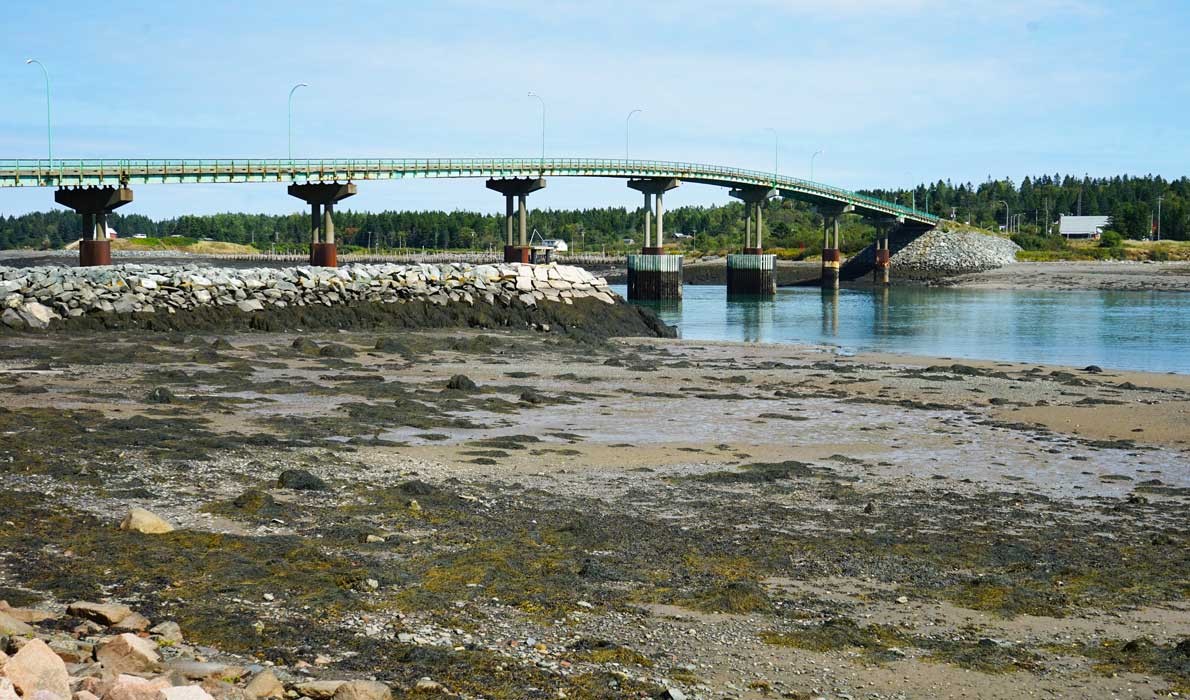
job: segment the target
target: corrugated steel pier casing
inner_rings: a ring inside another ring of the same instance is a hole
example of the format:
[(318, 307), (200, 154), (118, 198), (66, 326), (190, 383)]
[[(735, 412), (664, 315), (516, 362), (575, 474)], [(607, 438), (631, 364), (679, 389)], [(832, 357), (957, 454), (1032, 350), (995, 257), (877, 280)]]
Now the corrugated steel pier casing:
[(682, 299), (682, 273), (683, 255), (653, 255), (639, 254), (627, 256), (627, 291), (629, 300), (667, 300)]
[(771, 254), (733, 254), (727, 256), (727, 291), (729, 295), (773, 296), (776, 292), (776, 276), (775, 272), (776, 256)]

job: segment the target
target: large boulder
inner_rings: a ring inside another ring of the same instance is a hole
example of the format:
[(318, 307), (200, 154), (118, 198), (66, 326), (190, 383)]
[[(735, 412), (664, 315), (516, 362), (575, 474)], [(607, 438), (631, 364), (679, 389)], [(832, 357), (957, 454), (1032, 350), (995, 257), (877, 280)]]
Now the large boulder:
[(128, 607), (123, 605), (79, 601), (69, 605), (66, 612), (71, 615), (109, 626), (116, 624), (131, 615), (133, 611)]
[(338, 687), (333, 696), (332, 700), (391, 700), (392, 696), (390, 688), (383, 683), (364, 680), (355, 680), (344, 683)]
[(7, 678), (21, 695), (26, 698), (31, 698), (40, 691), (46, 691), (63, 700), (71, 698), (70, 679), (63, 660), (43, 641), (35, 638), (27, 643), (4, 664), (1, 675)]
[(108, 674), (131, 674), (144, 673), (155, 669), (161, 658), (157, 651), (156, 643), (131, 633), (124, 633), (108, 639), (96, 649), (96, 658), (103, 666)]
[(172, 532), (175, 528), (163, 519), (149, 511), (141, 508), (133, 508), (120, 523), (120, 529), (147, 534), (162, 534)]
[(158, 700), (158, 693), (162, 690), (171, 687), (171, 683), (165, 678), (159, 678), (151, 680), (128, 674), (120, 674), (108, 684), (102, 695), (103, 700)]
[(323, 491), (328, 490), (328, 486), (323, 480), (304, 469), (286, 469), (280, 475), (278, 481), (278, 486), (282, 488), (287, 488), (297, 490), (312, 490)]
[(250, 697), (259, 700), (282, 700), (285, 696), (285, 690), (283, 685), (271, 670), (266, 669), (254, 676), (244, 689), (245, 693)]
[(187, 686), (179, 686), (164, 688), (158, 691), (157, 700), (213, 700), (212, 696), (201, 687), (196, 685), (189, 685)]
[(0, 611), (0, 636), (32, 636), (36, 631), (29, 624), (17, 619), (4, 611)]

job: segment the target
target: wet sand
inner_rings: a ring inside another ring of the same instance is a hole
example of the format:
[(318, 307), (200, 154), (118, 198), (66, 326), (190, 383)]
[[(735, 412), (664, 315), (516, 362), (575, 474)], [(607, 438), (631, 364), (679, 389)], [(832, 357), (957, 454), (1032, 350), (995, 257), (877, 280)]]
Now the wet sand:
[[(296, 348), (294, 334), (172, 335), (123, 332), (7, 338), (0, 348), (0, 509), (11, 526), (0, 530), (0, 596), (38, 596), (46, 606), (107, 594), (159, 616), (178, 615), (187, 636), (238, 662), (279, 658), (278, 672), (329, 677), (374, 676), (405, 689), (424, 674), (467, 697), (650, 697), (671, 685), (696, 698), (1156, 696), (1190, 690), (1184, 641), (1189, 634), (1190, 377), (890, 355), (838, 356), (832, 348), (642, 339), (591, 345), (542, 334), (424, 331), (384, 335), (365, 332), (307, 334)], [(131, 506), (143, 506), (203, 537), (230, 537), (249, 558), (290, 557), (297, 571), (348, 570), (333, 583), (250, 578), (233, 563), (206, 565), (203, 588), (185, 574), (155, 569), (163, 548), (185, 556), (194, 539), (112, 540), (101, 554), (87, 554), (86, 530), (107, 530)], [(327, 492), (278, 488), (277, 475), (292, 466), (307, 469), (331, 484)], [(47, 532), (48, 512), (82, 525)], [(462, 373), (477, 386), (450, 389), (447, 380)], [(283, 541), (314, 545), (300, 550), (273, 551)], [(162, 404), (150, 401), (159, 386), (173, 395)]]
[(1081, 262), (1019, 263), (983, 272), (947, 278), (945, 285), (977, 289), (1161, 291), (1190, 291), (1190, 262), (1106, 262)]

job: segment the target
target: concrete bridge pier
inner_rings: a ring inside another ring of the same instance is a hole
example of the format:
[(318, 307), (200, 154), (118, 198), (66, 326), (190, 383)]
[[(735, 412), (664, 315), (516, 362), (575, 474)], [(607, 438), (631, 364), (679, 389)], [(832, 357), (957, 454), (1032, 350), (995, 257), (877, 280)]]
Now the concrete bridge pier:
[(890, 285), (891, 253), (889, 243), (890, 232), (902, 221), (895, 218), (879, 219), (875, 223), (877, 235), (874, 245), (873, 285)]
[(853, 205), (830, 207), (820, 207), (824, 220), (824, 246), (822, 256), (822, 267), (821, 286), (825, 289), (838, 289), (842, 257), (840, 247), (839, 219), (844, 214), (855, 210)]
[[(755, 186), (730, 190), (730, 196), (742, 200), (745, 207), (745, 238), (742, 254), (728, 254), (726, 272), (728, 296), (774, 296), (776, 291), (775, 255), (763, 255), (763, 207), (768, 200), (778, 193), (770, 187)], [(755, 222), (755, 236), (753, 236), (753, 218)]]
[[(628, 298), (634, 300), (680, 300), (682, 293), (682, 265), (683, 259), (681, 255), (665, 255), (664, 250), (664, 193), (679, 186), (681, 181), (671, 178), (647, 178), (627, 181), (628, 187), (641, 192), (644, 198), (645, 219), (644, 224), (644, 244), (640, 255), (627, 255), (627, 276)], [(655, 213), (656, 223), (656, 241), (651, 236), (651, 225)]]
[[(516, 262), (527, 263), (531, 262), (531, 247), (528, 240), (527, 221), (527, 195), (547, 187), (544, 178), (530, 179), (511, 179), (488, 179), (485, 186), (504, 195), (506, 202), (506, 243), (504, 249), (504, 262)], [(519, 237), (514, 244), (514, 197), (517, 202), (517, 213)]]
[(55, 199), (57, 203), (72, 209), (82, 215), (82, 233), (79, 250), (79, 266), (111, 265), (110, 239), (107, 227), (107, 215), (116, 209), (133, 201), (133, 191), (127, 187), (106, 187), (84, 187), (69, 189), (63, 188), (55, 191)]
[(311, 245), (310, 262), (311, 266), (337, 267), (337, 249), (335, 239), (333, 216), (334, 205), (339, 201), (357, 193), (357, 186), (352, 183), (295, 183), (288, 186), (288, 194), (307, 202), (311, 208)]

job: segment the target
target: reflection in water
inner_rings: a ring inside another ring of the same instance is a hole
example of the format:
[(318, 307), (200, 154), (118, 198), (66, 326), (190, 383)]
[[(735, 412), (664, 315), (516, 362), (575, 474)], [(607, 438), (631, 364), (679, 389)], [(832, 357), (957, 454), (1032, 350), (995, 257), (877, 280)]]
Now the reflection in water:
[(825, 342), (853, 348), (938, 356), (997, 359), (1082, 366), (1090, 364), (1117, 368), (1190, 373), (1190, 294), (1171, 292), (1068, 292), (897, 288), (822, 290), (811, 288), (781, 288), (773, 299), (727, 299), (724, 286), (687, 286), (682, 302), (648, 303), (668, 323), (677, 324), (683, 338), (759, 342), (815, 343)]
[(839, 301), (840, 291), (837, 289), (821, 289), (822, 311), (822, 333), (824, 337), (837, 337), (839, 329), (838, 325), (839, 313)]

